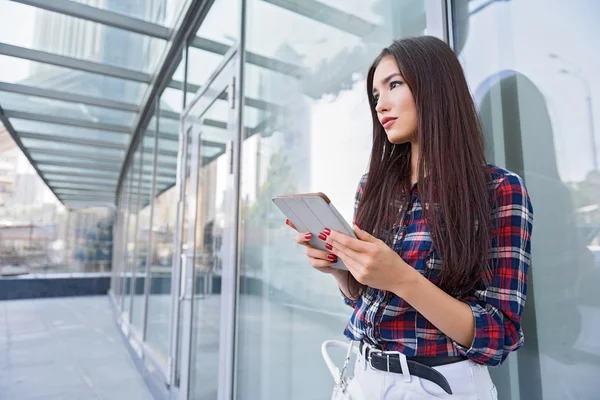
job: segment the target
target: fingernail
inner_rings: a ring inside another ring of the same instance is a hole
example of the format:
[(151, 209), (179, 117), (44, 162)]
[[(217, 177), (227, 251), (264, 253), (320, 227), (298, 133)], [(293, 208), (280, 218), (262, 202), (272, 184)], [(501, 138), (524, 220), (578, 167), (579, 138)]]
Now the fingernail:
[(329, 236), (331, 234), (331, 230), (329, 228), (325, 228), (324, 231), (325, 235)]
[(312, 238), (312, 234), (310, 233), (306, 233), (308, 234), (304, 234), (306, 235), (304, 236), (306, 240), (310, 240)]
[(333, 255), (334, 254), (330, 254), (327, 256), (330, 261), (335, 262), (337, 261), (337, 256)]
[(332, 245), (328, 244), (325, 245), (326, 249), (328, 249), (329, 251), (333, 250), (333, 249)]
[(355, 223), (355, 226), (360, 230), (362, 230), (359, 225)]
[(324, 235), (326, 234), (321, 233), (318, 235), (319, 239), (320, 239), (324, 241), (328, 238)]
[(286, 219), (285, 223), (287, 224), (285, 225), (289, 225), (289, 221), (290, 223), (289, 219)]

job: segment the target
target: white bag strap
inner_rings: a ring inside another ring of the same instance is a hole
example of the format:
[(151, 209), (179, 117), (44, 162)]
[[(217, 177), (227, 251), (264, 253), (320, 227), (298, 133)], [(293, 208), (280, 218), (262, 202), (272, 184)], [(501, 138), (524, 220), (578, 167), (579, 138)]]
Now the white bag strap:
[[(329, 340), (324, 342), (321, 347), (322, 356), (328, 368), (334, 379), (335, 384), (338, 385), (342, 383), (344, 375), (348, 366), (351, 355), (354, 348), (354, 341), (347, 343), (336, 340)], [(341, 371), (337, 368), (329, 355), (328, 349), (332, 347), (336, 347), (342, 349), (347, 350), (346, 358), (344, 362), (344, 365)]]

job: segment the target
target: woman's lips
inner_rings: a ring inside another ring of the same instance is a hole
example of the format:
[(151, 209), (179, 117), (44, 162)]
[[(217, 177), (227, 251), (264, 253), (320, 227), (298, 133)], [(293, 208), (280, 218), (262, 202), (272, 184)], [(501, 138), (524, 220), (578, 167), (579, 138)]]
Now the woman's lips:
[(394, 123), (397, 119), (398, 118), (384, 118), (381, 123), (382, 123), (382, 125), (386, 130), (390, 128)]

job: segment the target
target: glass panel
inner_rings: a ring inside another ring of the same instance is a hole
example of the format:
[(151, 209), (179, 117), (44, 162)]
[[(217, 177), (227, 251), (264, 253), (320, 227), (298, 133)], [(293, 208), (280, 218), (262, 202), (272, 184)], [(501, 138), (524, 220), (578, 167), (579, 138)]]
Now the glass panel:
[(163, 110), (175, 112), (180, 113), (183, 108), (183, 92), (179, 89), (169, 88), (165, 88), (165, 89), (161, 98), (161, 107)]
[[(18, 35), (8, 29), (0, 29), (0, 40), (8, 44), (80, 59), (146, 72), (154, 71), (160, 56), (166, 45), (164, 40), (151, 37), (45, 10), (13, 2), (1, 2), (0, 7), (0, 14), (18, 16), (22, 19), (21, 29)], [(140, 9), (151, 2), (138, 2)], [(46, 69), (42, 68), (34, 72), (38, 74), (44, 74)], [(36, 21), (32, 25), (29, 21)]]
[[(239, 25), (240, 1), (236, 0), (216, 0), (196, 34), (201, 43), (206, 39), (217, 43), (217, 46), (223, 46), (222, 54), (224, 54), (232, 45), (238, 41), (239, 36)], [(213, 53), (194, 47), (190, 47), (188, 54), (189, 61), (188, 72), (188, 83), (200, 86), (204, 86), (223, 59), (223, 55), (217, 53)], [(223, 23), (223, 21), (229, 21), (232, 23)], [(202, 44), (201, 47), (206, 45)]]
[[(195, 36), (218, 42), (230, 46), (234, 44), (238, 40), (240, 31), (239, 22), (240, 4), (240, 0), (216, 0), (212, 6)], [(227, 20), (230, 23), (222, 23)]]
[(98, 193), (91, 192), (87, 190), (68, 189), (59, 189), (55, 190), (55, 193), (60, 196), (61, 195), (68, 195), (81, 196), (85, 197), (88, 196), (109, 197), (114, 197), (114, 193), (115, 193), (114, 189), (98, 189)]
[[(140, 188), (135, 192), (139, 192), (140, 200), (140, 210), (138, 214), (137, 240), (136, 251), (136, 270), (137, 268), (136, 281), (135, 299), (133, 307), (132, 323), (140, 332), (143, 328), (143, 316), (146, 305), (144, 302), (144, 288), (147, 276), (146, 271), (148, 252), (148, 242), (150, 238), (150, 213), (151, 209), (150, 202), (152, 198), (151, 185), (144, 185), (143, 178), (150, 180), (152, 179), (156, 127), (156, 123), (149, 125), (142, 138), (143, 150), (140, 155), (143, 164), (148, 165), (148, 169), (144, 168), (141, 177)], [(152, 121), (157, 121), (154, 117)]]
[(73, 1), (121, 14), (138, 19), (170, 27), (172, 28), (178, 14), (185, 11), (189, 4), (189, 0), (149, 1), (128, 0), (112, 1), (84, 0), (73, 0)]
[(106, 148), (101, 148), (85, 145), (56, 142), (53, 142), (49, 136), (48, 140), (31, 139), (27, 138), (20, 138), (26, 148), (41, 148), (50, 150), (54, 150), (72, 152), (83, 152), (82, 154), (92, 151), (97, 155), (111, 157), (123, 157), (124, 151), (116, 149)]
[(121, 280), (120, 305), (123, 317), (125, 320), (128, 312), (125, 308), (125, 301), (126, 295), (129, 291), (130, 279), (127, 270), (128, 262), (130, 258), (130, 246), (129, 242), (131, 205), (131, 166), (129, 166), (126, 173), (126, 177), (123, 183), (122, 189), (124, 194), (123, 209), (123, 229), (122, 234), (123, 252), (122, 257)]
[(39, 97), (0, 91), (0, 103), (5, 110), (14, 110), (44, 115), (55, 116), (65, 116), (72, 119), (94, 122), (98, 122), (126, 126), (131, 126), (136, 115), (135, 113), (87, 105), (85, 104), (61, 101)]
[(104, 171), (99, 170), (89, 169), (70, 167), (57, 166), (51, 165), (44, 165), (44, 172), (52, 172), (59, 173), (63, 174), (63, 176), (74, 173), (75, 174), (83, 174), (91, 177), (114, 178), (116, 183), (116, 181), (118, 178), (118, 172)]
[(456, 33), (455, 42), (480, 112), (490, 161), (520, 174), (524, 179), (534, 205), (534, 230), (532, 238), (532, 263), (529, 276), (530, 293), (523, 320), (525, 345), (500, 368), (491, 370), (501, 399), (589, 399), (598, 397), (597, 378), (600, 374), (600, 303), (597, 293), (600, 286), (600, 190), (597, 125), (600, 115), (600, 78), (597, 72), (600, 65), (600, 55), (594, 51), (600, 31), (598, 20), (600, 3), (523, 0), (501, 4), (459, 1), (453, 9)]
[(85, 158), (85, 156), (58, 156), (43, 154), (36, 154), (35, 152), (31, 152), (30, 154), (34, 160), (38, 163), (67, 162), (80, 163), (91, 164), (106, 168), (113, 168), (119, 172), (119, 164), (112, 161), (104, 162), (106, 161), (100, 161), (93, 159)]
[(13, 118), (9, 118), (14, 129), (18, 132), (26, 132), (61, 137), (100, 141), (107, 142), (113, 144), (122, 144), (124, 149), (129, 140), (129, 134), (125, 133), (119, 133), (64, 125)]
[(138, 188), (140, 176), (140, 167), (141, 153), (137, 149), (134, 154), (131, 166), (131, 178), (130, 187), (129, 222), (127, 238), (128, 250), (128, 258), (126, 266), (126, 271), (129, 281), (129, 283), (126, 289), (125, 307), (124, 309), (128, 316), (127, 320), (132, 321), (133, 300), (136, 293), (137, 287), (134, 277), (137, 269), (137, 257), (138, 217), (139, 201)]
[[(164, 118), (159, 118), (159, 129), (158, 150), (169, 151), (172, 155), (158, 154), (157, 163), (156, 192), (152, 198), (153, 204), (152, 242), (151, 269), (151, 285), (148, 303), (147, 343), (166, 361), (169, 353), (169, 330), (171, 319), (171, 283), (173, 263), (173, 257), (175, 252), (174, 241), (177, 218), (177, 205), (179, 201), (179, 193), (175, 185), (175, 178), (162, 177), (159, 175), (172, 174), (173, 169), (169, 164), (177, 165), (178, 140), (166, 140), (162, 138)], [(178, 94), (175, 98), (165, 99), (168, 95), (164, 92), (159, 103), (162, 109), (170, 110), (181, 109), (183, 102), (183, 92), (177, 90)]]
[(147, 84), (86, 72), (51, 65), (27, 60), (0, 55), (0, 68), (3, 72), (2, 81), (10, 83), (17, 83), (40, 88), (58, 90), (64, 92), (136, 104), (140, 102), (148, 86)]
[[(195, 276), (195, 282), (192, 327), (192, 355), (190, 392), (192, 399), (216, 399), (218, 388), (218, 368), (207, 368), (206, 365), (218, 365), (219, 361), (221, 298), (221, 278), (227, 251), (232, 250), (225, 244), (230, 243), (232, 235), (231, 221), (227, 217), (231, 212), (231, 194), (232, 176), (230, 172), (229, 154), (225, 152), (216, 159), (201, 155), (198, 165), (192, 163), (192, 168), (199, 168), (197, 192), (192, 194), (190, 206), (196, 205), (195, 229), (189, 231), (194, 233), (193, 237), (188, 236), (188, 265), (193, 265)], [(213, 104), (205, 115), (228, 121), (228, 109), (219, 107), (219, 102)], [(225, 143), (234, 137), (231, 129), (221, 129), (222, 135), (212, 139)], [(192, 139), (192, 146), (201, 146), (199, 137)], [(201, 138), (205, 131), (200, 127)], [(226, 268), (235, 268), (231, 264)]]
[[(242, 145), (241, 190), (242, 211), (240, 268), (241, 272), (238, 320), (238, 344), (235, 367), (238, 399), (284, 399), (330, 398), (332, 381), (319, 354), (320, 343), (329, 339), (343, 340), (343, 331), (353, 310), (343, 303), (334, 279), (311, 268), (304, 252), (298, 248), (293, 239), (294, 233), (284, 224), (285, 218), (272, 204), (272, 197), (284, 193), (325, 192), (348, 222), (352, 221), (356, 188), (367, 167), (372, 141), (372, 118), (366, 98), (366, 74), (373, 59), (396, 38), (423, 34), (426, 27), (424, 0), (398, 1), (361, 1), (331, 0), (326, 3), (335, 9), (324, 8), (320, 3), (295, 0), (280, 2), (281, 7), (266, 1), (248, 0), (247, 48), (250, 52), (278, 60), (259, 67), (249, 55), (246, 59), (245, 97), (269, 102), (246, 117), (244, 125), (258, 128), (249, 130)], [(307, 18), (282, 7), (300, 9), (315, 6)]]
[(102, 185), (116, 185), (116, 179), (106, 179), (90, 177), (82, 177), (74, 175), (64, 175), (49, 173), (44, 173), (45, 179), (51, 184), (59, 184), (71, 182), (75, 185), (81, 184)]
[(93, 190), (109, 191), (115, 192), (115, 184), (110, 185), (87, 183), (76, 182), (54, 181), (48, 181), (49, 185), (55, 189), (59, 190), (64, 189), (79, 189), (88, 191)]

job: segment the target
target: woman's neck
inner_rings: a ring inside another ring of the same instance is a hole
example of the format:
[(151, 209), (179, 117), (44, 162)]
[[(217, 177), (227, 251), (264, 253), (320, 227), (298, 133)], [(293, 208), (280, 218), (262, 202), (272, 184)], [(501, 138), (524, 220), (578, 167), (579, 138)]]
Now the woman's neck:
[(419, 153), (419, 147), (417, 143), (415, 142), (411, 142), (411, 171), (410, 175), (411, 179), (411, 184), (414, 185), (418, 180), (418, 175)]

